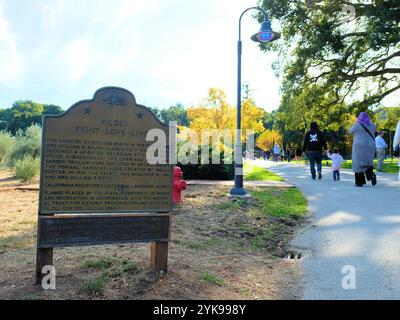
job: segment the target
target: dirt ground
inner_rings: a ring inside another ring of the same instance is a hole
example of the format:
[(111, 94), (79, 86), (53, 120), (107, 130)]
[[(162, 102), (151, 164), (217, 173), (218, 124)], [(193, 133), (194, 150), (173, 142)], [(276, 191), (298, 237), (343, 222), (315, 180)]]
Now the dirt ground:
[(39, 177), (35, 177), (32, 181), (28, 182), (22, 182), (16, 178), (15, 178), (12, 170), (6, 170), (2, 169), (1, 171), (0, 169), (0, 189), (3, 188), (19, 186), (37, 186), (39, 182)]
[[(169, 274), (153, 272), (150, 267), (150, 244), (142, 244), (55, 249), (54, 263), (57, 271), (57, 285), (56, 290), (45, 291), (34, 285), (35, 256), (38, 191), (0, 191), (0, 299), (23, 299), (27, 300), (50, 299), (130, 299), (218, 299), (297, 299), (302, 296), (299, 284), (300, 268), (297, 261), (282, 259), (286, 252), (285, 247), (299, 226), (299, 222), (252, 215), (252, 208), (258, 205), (251, 199), (238, 205), (227, 197), (229, 187), (191, 186), (185, 194), (185, 201), (174, 209), (174, 214), (169, 256)], [(261, 242), (258, 234), (264, 234)]]

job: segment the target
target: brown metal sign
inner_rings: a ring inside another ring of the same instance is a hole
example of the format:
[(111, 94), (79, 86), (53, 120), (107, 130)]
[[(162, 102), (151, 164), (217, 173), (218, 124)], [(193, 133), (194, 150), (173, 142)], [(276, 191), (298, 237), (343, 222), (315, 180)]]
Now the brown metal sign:
[(146, 138), (149, 130), (158, 129), (164, 132), (168, 144), (169, 127), (160, 122), (149, 109), (136, 104), (134, 96), (126, 90), (117, 88), (105, 88), (96, 92), (93, 100), (79, 102), (61, 116), (45, 116), (43, 124), (42, 165), (39, 215), (68, 214), (80, 214), (153, 212), (164, 213), (171, 212), (172, 174), (172, 166), (167, 164), (150, 165), (146, 159), (147, 149), (155, 142), (147, 142)]
[[(81, 101), (59, 116), (45, 116), (43, 120), (43, 132), (37, 249), (36, 280), (39, 285), (43, 275), (43, 268), (53, 264), (53, 249), (59, 247), (141, 242), (151, 242), (151, 266), (157, 270), (167, 270), (168, 250), (171, 228), (172, 191), (173, 165), (168, 164), (169, 143), (169, 127), (161, 123), (151, 111), (143, 106), (137, 105), (133, 94), (124, 89), (111, 87), (98, 90), (92, 100)], [(154, 151), (153, 158), (149, 162), (149, 148)], [(153, 149), (155, 141), (160, 142)]]
[(84, 216), (80, 215), (72, 216), (45, 216), (40, 218), (40, 236), (38, 239), (38, 247), (43, 248), (72, 247), (77, 246), (84, 246), (104, 244), (113, 244), (142, 242), (169, 241), (169, 231), (170, 216), (165, 214), (161, 215), (139, 215), (120, 216), (112, 215), (114, 216)]

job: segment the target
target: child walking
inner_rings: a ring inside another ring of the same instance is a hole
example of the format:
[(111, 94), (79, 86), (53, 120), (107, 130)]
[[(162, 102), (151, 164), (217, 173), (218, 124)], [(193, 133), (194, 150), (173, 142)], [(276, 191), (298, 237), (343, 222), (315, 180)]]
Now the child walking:
[(336, 149), (334, 149), (333, 155), (330, 150), (327, 153), (328, 159), (329, 157), (332, 161), (332, 167), (333, 177), (334, 181), (340, 181), (340, 177), (341, 163), (345, 162), (345, 161), (341, 155), (340, 155), (338, 150)]

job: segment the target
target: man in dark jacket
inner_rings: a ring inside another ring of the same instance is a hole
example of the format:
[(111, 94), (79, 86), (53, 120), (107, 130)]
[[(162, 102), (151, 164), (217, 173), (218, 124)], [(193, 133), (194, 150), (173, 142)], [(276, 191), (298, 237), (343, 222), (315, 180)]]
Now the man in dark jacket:
[(316, 180), (316, 176), (315, 163), (317, 164), (318, 175), (318, 179), (322, 179), (322, 154), (323, 148), (328, 149), (322, 132), (320, 131), (316, 122), (312, 122), (311, 125), (311, 130), (306, 133), (304, 141), (303, 151), (306, 152), (310, 162), (310, 168), (313, 180)]

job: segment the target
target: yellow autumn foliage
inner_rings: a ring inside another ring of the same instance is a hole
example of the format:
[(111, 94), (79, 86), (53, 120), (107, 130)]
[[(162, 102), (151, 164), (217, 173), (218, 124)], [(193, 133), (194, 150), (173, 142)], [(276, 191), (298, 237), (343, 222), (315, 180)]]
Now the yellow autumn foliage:
[[(200, 106), (195, 106), (188, 109), (187, 116), (191, 123), (190, 128), (200, 134), (205, 130), (216, 130), (221, 131), (230, 129), (233, 137), (236, 129), (236, 115), (237, 117), (236, 107), (230, 106), (226, 100), (226, 96), (223, 90), (216, 88), (210, 88), (208, 97), (207, 97)], [(246, 141), (246, 131), (252, 130), (256, 133), (260, 133), (265, 129), (262, 122), (264, 111), (256, 106), (253, 99), (249, 98), (242, 103), (242, 141)]]
[(278, 143), (281, 147), (283, 139), (281, 135), (278, 131), (274, 130), (265, 130), (258, 138), (256, 142), (256, 146), (260, 149), (264, 151), (266, 151), (272, 149), (275, 143)]

